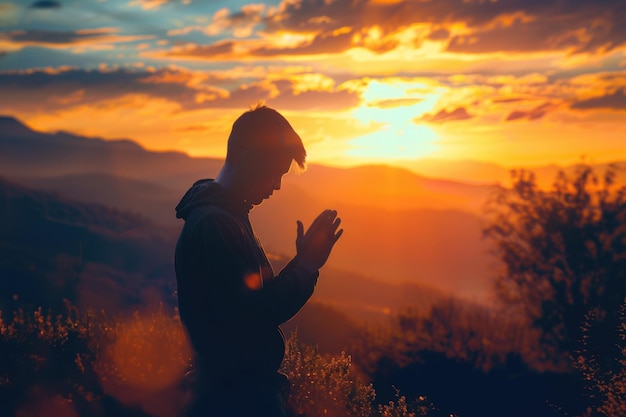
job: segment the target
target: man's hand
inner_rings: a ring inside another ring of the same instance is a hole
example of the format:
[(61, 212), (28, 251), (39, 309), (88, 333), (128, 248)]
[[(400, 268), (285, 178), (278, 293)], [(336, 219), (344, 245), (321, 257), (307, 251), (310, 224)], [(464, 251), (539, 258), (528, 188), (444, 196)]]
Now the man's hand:
[(297, 236), (296, 243), (297, 255), (302, 265), (310, 271), (316, 271), (325, 264), (334, 245), (343, 233), (343, 229), (337, 230), (342, 220), (337, 217), (337, 211), (328, 209), (319, 214), (305, 233), (303, 225), (299, 219), (297, 222)]

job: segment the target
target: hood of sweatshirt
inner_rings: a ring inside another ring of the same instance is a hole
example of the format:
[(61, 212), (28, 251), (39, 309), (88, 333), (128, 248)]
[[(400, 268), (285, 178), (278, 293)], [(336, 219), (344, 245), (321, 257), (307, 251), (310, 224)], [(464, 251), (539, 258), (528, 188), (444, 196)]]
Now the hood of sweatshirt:
[(212, 179), (202, 179), (195, 182), (182, 198), (176, 208), (176, 217), (186, 219), (193, 210), (198, 207), (209, 206), (217, 206), (235, 214), (247, 216), (252, 206), (244, 201), (236, 199), (225, 189), (219, 184)]

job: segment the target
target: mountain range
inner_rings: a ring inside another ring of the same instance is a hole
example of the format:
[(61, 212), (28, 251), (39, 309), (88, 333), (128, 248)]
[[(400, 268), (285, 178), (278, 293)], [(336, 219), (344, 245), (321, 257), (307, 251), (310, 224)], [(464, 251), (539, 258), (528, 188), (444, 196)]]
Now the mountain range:
[[(484, 293), (487, 271), (486, 249), (480, 238), (479, 218), (476, 213), (491, 188), (486, 185), (472, 185), (418, 176), (405, 169), (382, 166), (361, 167), (348, 169), (326, 167), (312, 164), (303, 175), (286, 175), (283, 190), (254, 210), (251, 216), (257, 232), (268, 250), (285, 255), (293, 254), (296, 218), (309, 223), (319, 212), (328, 207), (337, 208), (343, 220), (346, 231), (329, 264), (342, 269), (359, 273), (372, 279), (392, 283), (415, 282), (474, 295)], [(109, 140), (82, 137), (64, 132), (51, 134), (34, 131), (14, 118), (4, 116), (0, 121), (0, 175), (30, 187), (56, 192), (79, 201), (94, 202), (119, 209), (140, 213), (168, 227), (179, 228), (181, 223), (175, 219), (173, 210), (180, 197), (197, 178), (215, 177), (222, 163), (219, 159), (193, 158), (177, 152), (151, 152), (128, 140)]]
[[(0, 313), (0, 317), (20, 308), (40, 308), (58, 314), (65, 311), (68, 303), (82, 311), (104, 311), (116, 317), (163, 304), (172, 308), (177, 305), (173, 257), (176, 231), (162, 226), (143, 216), (93, 203), (78, 202), (54, 193), (31, 189), (0, 178)], [(364, 323), (382, 323), (402, 309), (417, 305), (424, 313), (444, 295), (440, 291), (416, 284), (395, 285), (371, 280), (357, 274), (327, 266), (313, 297), (294, 319), (283, 325), (284, 332), (288, 334), (297, 329), (300, 339), (307, 343), (316, 344), (325, 352), (341, 352)], [(287, 257), (269, 254), (276, 269), (280, 269), (289, 261)]]
[[(346, 231), (329, 260), (328, 267), (350, 272), (375, 282), (397, 285), (419, 284), (481, 300), (488, 297), (496, 263), (489, 255), (489, 243), (482, 239), (482, 207), (496, 187), (497, 181), (473, 181), (470, 174), (467, 182), (425, 177), (408, 169), (382, 165), (339, 168), (310, 164), (304, 173), (286, 175), (280, 192), (250, 212), (253, 225), (267, 250), (285, 258), (293, 257), (296, 219), (302, 219), (306, 225), (324, 208), (337, 208)], [(183, 224), (174, 217), (174, 208), (184, 192), (196, 179), (215, 177), (224, 161), (213, 158), (194, 158), (179, 152), (152, 152), (127, 139), (113, 140), (83, 137), (66, 132), (47, 133), (34, 131), (13, 117), (0, 117), (0, 175), (11, 181), (31, 188), (52, 191), (75, 201), (95, 203), (123, 211), (142, 214), (174, 235)], [(538, 170), (543, 173), (551, 172), (556, 167), (544, 167)], [(490, 165), (490, 172), (501, 172), (497, 166)], [(455, 164), (450, 164), (448, 170), (453, 173)], [(424, 167), (436, 167), (424, 161)], [(466, 161), (456, 167), (468, 166)]]

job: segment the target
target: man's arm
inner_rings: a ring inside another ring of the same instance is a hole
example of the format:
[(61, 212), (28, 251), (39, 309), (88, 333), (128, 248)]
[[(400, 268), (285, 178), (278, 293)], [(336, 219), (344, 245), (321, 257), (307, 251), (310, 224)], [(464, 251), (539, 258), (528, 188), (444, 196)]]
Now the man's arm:
[(199, 255), (203, 260), (208, 282), (208, 308), (212, 311), (211, 316), (228, 326), (277, 326), (292, 317), (311, 296), (317, 280), (318, 272), (309, 270), (296, 259), (292, 260), (278, 275), (262, 283), (259, 254), (260, 249), (228, 214), (213, 214), (199, 221), (195, 234), (195, 246), (201, 250)]
[(199, 223), (201, 244), (210, 280), (211, 302), (215, 311), (215, 316), (235, 325), (267, 324), (278, 325), (292, 318), (312, 295), (319, 274), (318, 270), (324, 265), (335, 243), (342, 234), (342, 230), (336, 233), (340, 220), (332, 210), (326, 210), (317, 217), (305, 234), (302, 223), (298, 222), (296, 245), (298, 254), (279, 274), (266, 282), (264, 286), (258, 285), (261, 279), (255, 245), (227, 214), (208, 216)]
[[(326, 262), (334, 245), (343, 233), (343, 229), (337, 231), (341, 221), (337, 216), (337, 212), (333, 210), (324, 210), (312, 223), (305, 234), (302, 221), (297, 221), (297, 234), (296, 243), (297, 255), (292, 261), (288, 263), (278, 276), (267, 285), (269, 290), (278, 293), (285, 293), (280, 297), (291, 301), (284, 304), (283, 315), (280, 323), (287, 321), (295, 315), (312, 295), (313, 287), (308, 293), (308, 288), (294, 288), (298, 283), (307, 282), (307, 277), (315, 277), (315, 283), (319, 274), (319, 270)], [(290, 279), (294, 276), (300, 279)]]

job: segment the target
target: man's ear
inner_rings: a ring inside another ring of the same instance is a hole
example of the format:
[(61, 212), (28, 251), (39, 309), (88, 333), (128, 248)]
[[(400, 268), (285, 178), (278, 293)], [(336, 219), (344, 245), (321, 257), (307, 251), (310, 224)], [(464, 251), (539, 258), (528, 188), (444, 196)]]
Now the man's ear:
[(253, 151), (248, 149), (249, 150), (243, 150), (240, 156), (239, 161), (241, 168), (245, 170), (252, 168), (256, 168), (256, 164), (257, 166), (258, 164), (257, 158), (258, 159)]

